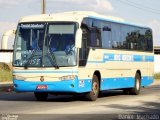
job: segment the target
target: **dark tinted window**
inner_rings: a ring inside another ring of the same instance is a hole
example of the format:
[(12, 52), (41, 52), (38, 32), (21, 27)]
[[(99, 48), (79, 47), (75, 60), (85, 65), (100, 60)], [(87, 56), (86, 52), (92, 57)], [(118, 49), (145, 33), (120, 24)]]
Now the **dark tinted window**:
[(111, 26), (112, 34), (112, 48), (119, 48), (119, 49), (123, 48), (123, 43), (124, 45), (123, 40), (121, 40), (121, 26), (118, 24), (113, 24), (112, 22)]
[(82, 47), (80, 48), (79, 55), (79, 66), (85, 66), (86, 65), (89, 52), (88, 44), (89, 42), (89, 30), (87, 26), (83, 24), (82, 23), (81, 29), (82, 27), (82, 33), (83, 31), (82, 36)]
[(83, 21), (83, 25), (84, 24), (88, 27), (89, 31), (89, 37), (88, 46), (95, 47), (99, 47), (111, 49), (121, 49), (128, 50), (145, 51), (153, 51), (153, 46), (152, 33), (151, 29), (143, 28), (130, 25), (120, 24), (102, 20), (93, 19), (89, 18), (85, 18)]
[(146, 29), (145, 34), (145, 38), (147, 42), (146, 49), (148, 51), (153, 51), (153, 42), (152, 31), (150, 29)]
[(131, 26), (125, 25), (121, 25), (121, 43), (123, 43), (120, 49), (136, 50), (143, 51), (151, 51), (153, 50), (152, 35), (151, 30), (149, 29), (142, 28)]
[(102, 48), (112, 48), (112, 41), (111, 38), (112, 38), (111, 34), (112, 36), (111, 31), (112, 31), (111, 28), (111, 23), (107, 22), (102, 22), (102, 29), (101, 27), (102, 31), (102, 35), (101, 33), (102, 39)]
[(88, 30), (89, 35), (88, 33), (88, 40), (89, 38), (88, 43), (88, 47), (101, 47), (101, 21), (100, 20), (90, 19), (84, 19), (82, 25), (84, 25), (88, 28), (89, 32)]
[(99, 29), (95, 28), (90, 28), (90, 41), (89, 46), (94, 47), (100, 47), (101, 45), (101, 31)]
[(126, 25), (114, 23), (111, 23), (112, 39), (112, 48), (115, 49), (125, 49), (130, 50), (147, 51), (151, 51), (153, 50), (153, 46), (152, 33), (150, 29), (143, 28), (137, 27)]

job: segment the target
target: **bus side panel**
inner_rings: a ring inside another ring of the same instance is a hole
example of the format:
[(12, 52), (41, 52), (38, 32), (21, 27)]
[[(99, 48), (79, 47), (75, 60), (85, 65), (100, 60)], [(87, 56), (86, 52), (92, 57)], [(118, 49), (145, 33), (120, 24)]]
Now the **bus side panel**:
[[(129, 77), (127, 78), (103, 78), (101, 84), (100, 89), (103, 90), (116, 89), (129, 88), (133, 88), (135, 83), (135, 78), (133, 77)], [(153, 77), (145, 76), (146, 77), (142, 77), (141, 82), (141, 86), (147, 86), (153, 83), (153, 79), (154, 81)]]
[(115, 89), (124, 88), (130, 88), (134, 86), (134, 78), (130, 77), (126, 78), (104, 78), (101, 83), (101, 90)]
[[(93, 71), (90, 73), (91, 77), (94, 73), (94, 71), (99, 71), (101, 75), (100, 90), (118, 89), (129, 88), (133, 88), (135, 84), (135, 76), (137, 71), (140, 71), (141, 77), (141, 86), (147, 86), (153, 83), (153, 61), (154, 63), (153, 54), (151, 53), (137, 52), (129, 51), (109, 50), (100, 49), (96, 49), (94, 50), (90, 49), (89, 59), (86, 68), (85, 66), (85, 71)], [(88, 70), (86, 69), (89, 68)]]
[(141, 80), (141, 86), (145, 86), (144, 87), (149, 85), (153, 83), (154, 79), (153, 77), (145, 76), (147, 77), (143, 77)]

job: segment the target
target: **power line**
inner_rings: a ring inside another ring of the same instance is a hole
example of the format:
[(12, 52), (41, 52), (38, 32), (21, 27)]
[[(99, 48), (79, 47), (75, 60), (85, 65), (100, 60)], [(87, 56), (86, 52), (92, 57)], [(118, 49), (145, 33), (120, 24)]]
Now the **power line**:
[[(141, 5), (140, 6), (137, 6), (137, 5), (133, 4), (133, 2), (127, 0), (127, 1), (124, 1), (124, 0), (118, 0), (119, 2), (121, 2), (130, 6), (137, 8), (144, 11), (145, 10), (145, 13), (147, 10), (148, 12), (155, 13), (155, 14), (160, 14), (160, 12), (157, 12), (157, 10), (155, 11), (149, 8), (146, 8), (146, 7), (141, 7)], [(128, 2), (127, 2), (128, 1)]]
[[(134, 4), (133, 4), (133, 2), (127, 0), (127, 1), (126, 0), (125, 1), (124, 0), (117, 0), (119, 2), (123, 3), (123, 4), (129, 5), (129, 6), (135, 7), (135, 8), (142, 10), (142, 11), (145, 11), (145, 12), (147, 11), (151, 13), (154, 13), (154, 14), (160, 14), (160, 11), (158, 12), (158, 10), (155, 11), (155, 10), (152, 9), (149, 9), (149, 7), (141, 7)], [(127, 2), (128, 1), (128, 2)]]
[(137, 5), (141, 7), (141, 6), (146, 9), (149, 9), (155, 11), (159, 11), (160, 13), (160, 10), (159, 9), (155, 9), (141, 4), (139, 4), (135, 2), (129, 0), (125, 0), (133, 4)]

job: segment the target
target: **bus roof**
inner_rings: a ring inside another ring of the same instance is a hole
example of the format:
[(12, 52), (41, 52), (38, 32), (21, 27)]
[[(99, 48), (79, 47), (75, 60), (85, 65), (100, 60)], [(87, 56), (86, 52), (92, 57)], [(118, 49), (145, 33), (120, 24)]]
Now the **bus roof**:
[(30, 16), (22, 17), (19, 22), (21, 23), (24, 22), (42, 22), (46, 21), (44, 22), (51, 21), (61, 21), (76, 22), (81, 23), (83, 19), (84, 18), (88, 17), (89, 18), (97, 19), (111, 22), (122, 24), (134, 26), (144, 28), (150, 28), (142, 25), (132, 24), (127, 22), (126, 23), (124, 19), (116, 17), (111, 16), (107, 16), (101, 15), (95, 12), (87, 11), (72, 11), (70, 12), (55, 13), (53, 14), (43, 14)]

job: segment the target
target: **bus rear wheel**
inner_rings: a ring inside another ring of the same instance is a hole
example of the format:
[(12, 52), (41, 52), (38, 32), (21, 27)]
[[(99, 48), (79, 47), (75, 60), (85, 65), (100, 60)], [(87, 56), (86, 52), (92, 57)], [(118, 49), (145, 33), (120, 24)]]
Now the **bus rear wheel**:
[(48, 97), (48, 93), (46, 92), (34, 92), (34, 94), (37, 100), (40, 101), (46, 101)]
[(88, 93), (86, 94), (86, 98), (91, 101), (96, 101), (96, 100), (98, 97), (100, 88), (99, 87), (99, 81), (97, 76), (95, 75), (94, 74), (92, 81), (92, 90)]
[(134, 95), (138, 95), (140, 93), (141, 87), (141, 78), (139, 73), (136, 73), (135, 78), (135, 83), (134, 88), (130, 89), (130, 94)]

